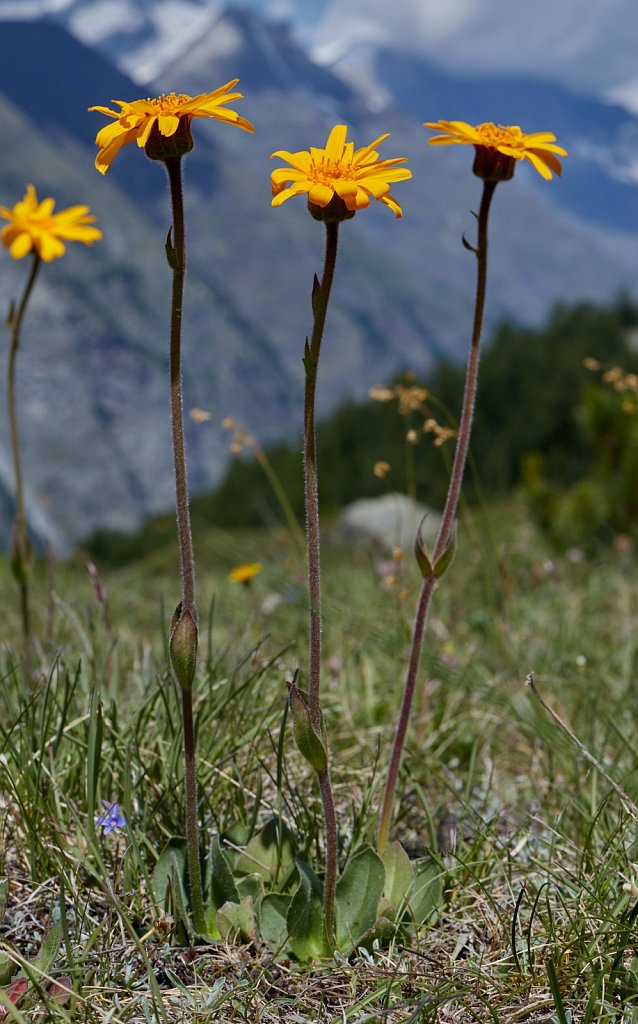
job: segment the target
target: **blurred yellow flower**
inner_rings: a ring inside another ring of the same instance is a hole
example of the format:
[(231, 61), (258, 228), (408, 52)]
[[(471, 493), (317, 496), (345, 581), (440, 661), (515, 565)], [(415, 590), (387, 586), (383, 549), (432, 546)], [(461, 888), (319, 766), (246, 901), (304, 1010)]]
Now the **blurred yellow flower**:
[(198, 423), (212, 422), (213, 416), (209, 411), (197, 407), (191, 409), (189, 414), (191, 419)]
[(92, 226), (96, 218), (90, 214), (88, 206), (79, 205), (54, 213), (55, 201), (49, 197), (39, 203), (34, 185), (28, 184), (24, 198), (11, 209), (0, 205), (0, 215), (10, 222), (2, 228), (0, 237), (14, 259), (19, 259), (34, 250), (44, 262), (48, 262), (65, 254), (64, 240), (81, 242), (88, 245), (102, 237), (102, 231)]
[(456, 437), (458, 432), (452, 428), (441, 426), (432, 416), (424, 422), (423, 431), (426, 433), (434, 433), (435, 437), (434, 442), (434, 447), (440, 447), (444, 445), (446, 441)]
[(554, 174), (561, 176), (562, 167), (556, 155), (567, 156), (566, 150), (555, 144), (555, 135), (549, 132), (526, 134), (517, 126), (500, 126), (490, 122), (472, 126), (465, 122), (441, 120), (437, 122), (428, 122), (424, 125), (441, 133), (428, 140), (432, 144), (467, 144), (475, 146), (476, 156), (473, 172), (485, 180), (507, 180), (513, 176), (516, 161), (527, 159), (544, 179), (550, 180)]
[(227, 122), (250, 132), (254, 131), (253, 125), (232, 110), (227, 109), (222, 105), (242, 98), (241, 92), (229, 92), (240, 80), (234, 79), (212, 92), (192, 97), (186, 94), (163, 94), (157, 98), (138, 99), (131, 102), (112, 100), (121, 110), (116, 111), (104, 106), (93, 106), (88, 110), (99, 112), (114, 119), (114, 123), (107, 125), (98, 132), (96, 140), (99, 150), (95, 163), (96, 168), (102, 175), (106, 173), (118, 151), (127, 144), (134, 141), (153, 159), (164, 159), (168, 156), (180, 156), (191, 149), (193, 144), (190, 132), (190, 123), (193, 118), (209, 118)]
[(234, 567), (228, 575), (228, 579), (232, 582), (248, 583), (257, 575), (262, 572), (262, 567), (261, 563), (246, 563)]
[(390, 401), (394, 396), (395, 392), (391, 389), (377, 386), (374, 386), (369, 389), (368, 395), (371, 400), (382, 402)]
[(343, 215), (335, 219), (345, 219), (356, 211), (369, 206), (371, 196), (387, 205), (399, 218), (402, 214), (400, 206), (390, 194), (390, 183), (412, 178), (412, 171), (397, 165), (406, 163), (406, 158), (379, 160), (375, 147), (389, 136), (382, 135), (368, 146), (355, 151), (353, 142), (346, 142), (347, 129), (346, 125), (336, 125), (331, 131), (324, 150), (313, 147), (308, 151), (291, 153), (283, 150), (273, 153), (271, 159), (276, 157), (288, 162), (291, 166), (276, 169), (271, 173), (272, 205), (277, 207), (292, 196), (307, 193), (310, 205), (324, 209), (337, 197), (337, 205), (343, 209)]

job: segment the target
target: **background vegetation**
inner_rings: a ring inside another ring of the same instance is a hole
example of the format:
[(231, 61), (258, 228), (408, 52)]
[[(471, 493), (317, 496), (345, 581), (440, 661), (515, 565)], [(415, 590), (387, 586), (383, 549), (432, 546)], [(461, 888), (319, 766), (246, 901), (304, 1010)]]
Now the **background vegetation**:
[[(511, 495), (522, 485), (535, 518), (559, 547), (609, 542), (614, 533), (636, 533), (633, 495), (638, 493), (638, 434), (635, 416), (626, 407), (626, 399), (601, 378), (604, 371), (619, 366), (629, 373), (638, 370), (638, 306), (623, 296), (609, 309), (586, 304), (556, 308), (544, 328), (523, 328), (510, 323), (501, 324), (483, 356), (471, 448), (471, 461), (463, 495), (469, 503)], [(464, 367), (441, 361), (427, 379), (416, 380), (411, 374), (398, 376), (389, 386), (422, 387), (429, 393), (421, 409), (400, 415), (397, 401), (348, 401), (319, 425), (318, 440), (322, 511), (329, 516), (356, 498), (408, 490), (429, 507), (441, 508), (446, 494), (451, 454), (450, 444), (435, 448), (433, 434), (422, 431), (428, 416), (454, 429), (463, 389)], [(235, 458), (221, 486), (212, 494), (196, 497), (191, 505), (194, 520), (224, 528), (281, 524), (282, 510), (261, 465), (248, 451)], [(141, 533), (128, 537), (102, 530), (90, 539), (87, 549), (103, 561), (121, 563), (172, 537), (172, 515), (151, 520)], [(300, 438), (268, 448), (267, 457), (300, 523), (304, 519)], [(387, 461), (391, 470), (382, 478), (374, 475), (374, 464)], [(587, 359), (599, 360), (601, 373), (593, 373), (585, 364)], [(405, 438), (410, 430), (416, 431), (414, 443)]]
[[(44, 1020), (96, 1024), (161, 1021), (275, 1024), (283, 1018), (316, 1024), (466, 1024), (484, 1019), (500, 1024), (635, 1024), (638, 1019), (638, 884), (637, 569), (634, 549), (636, 434), (632, 389), (616, 389), (615, 365), (632, 370), (636, 309), (621, 300), (609, 311), (586, 306), (557, 310), (542, 332), (502, 327), (484, 360), (473, 459), (455, 561), (435, 594), (393, 834), (413, 857), (435, 857), (443, 898), (435, 917), (408, 942), (389, 939), (325, 969), (277, 961), (258, 943), (221, 942), (195, 951), (180, 946), (175, 919), (153, 898), (152, 877), (160, 848), (181, 831), (182, 769), (177, 690), (167, 663), (167, 618), (175, 602), (176, 557), (173, 515), (157, 518), (135, 537), (100, 536), (63, 565), (37, 563), (34, 585), (38, 672), (26, 681), (20, 667), (18, 611), (8, 565), (0, 566), (5, 641), (0, 652), (0, 968), (31, 960), (54, 922), (61, 922), (63, 942), (48, 971), (73, 994), (57, 1000), (46, 979), (32, 990), (30, 1006), (10, 1009), (18, 1024), (40, 1011)], [(195, 692), (203, 842), (217, 833), (242, 845), (274, 811), (305, 841), (301, 854), (319, 866), (320, 807), (314, 785), (285, 721), (286, 678), (307, 660), (305, 565), (260, 468), (241, 458), (218, 494), (194, 502), (202, 640)], [(323, 551), (325, 596), (325, 705), (338, 809), (340, 864), (372, 834), (403, 676), (420, 576), (407, 555), (390, 574), (376, 551), (343, 549), (326, 538)], [(421, 412), (404, 420), (393, 401), (346, 406), (320, 429), (327, 512), (358, 494), (414, 485), (425, 502), (443, 485), (446, 448), (435, 450), (427, 433), (406, 448), (405, 430), (422, 428)], [(458, 407), (459, 370), (443, 365), (425, 385), (437, 398), (435, 415)], [(301, 461), (294, 447), (269, 453), (293, 502)], [(128, 826), (108, 836), (93, 824), (104, 800), (119, 802)], [(254, 561), (264, 568), (247, 587), (226, 578), (233, 564)], [(613, 514), (577, 498), (585, 483), (596, 496), (613, 495)], [(380, 458), (392, 463), (394, 476), (379, 481), (371, 467)], [(238, 513), (254, 493), (253, 523), (237, 526)], [(557, 523), (582, 524), (582, 546)], [(537, 695), (525, 682), (533, 671)]]

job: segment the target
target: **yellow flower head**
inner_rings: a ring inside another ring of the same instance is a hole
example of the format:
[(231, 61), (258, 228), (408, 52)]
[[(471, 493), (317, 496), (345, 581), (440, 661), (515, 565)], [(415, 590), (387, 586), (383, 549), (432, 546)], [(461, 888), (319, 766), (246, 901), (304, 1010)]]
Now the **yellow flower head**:
[(65, 246), (63, 240), (78, 241), (88, 245), (102, 237), (102, 231), (92, 226), (96, 218), (90, 214), (88, 205), (77, 205), (54, 214), (55, 201), (48, 197), (39, 204), (34, 186), (29, 183), (24, 197), (11, 209), (0, 205), (0, 215), (10, 222), (3, 227), (0, 237), (14, 259), (19, 259), (34, 250), (42, 260), (48, 262), (64, 254)]
[(262, 567), (261, 563), (249, 563), (239, 565), (233, 568), (229, 574), (228, 579), (232, 582), (248, 583), (257, 575), (262, 571)]
[(518, 126), (501, 126), (488, 122), (474, 127), (464, 122), (442, 120), (437, 122), (428, 122), (425, 126), (441, 133), (428, 140), (432, 144), (469, 144), (475, 147), (476, 155), (473, 171), (484, 180), (496, 181), (507, 180), (513, 176), (516, 162), (527, 158), (543, 178), (550, 180), (555, 172), (559, 177), (563, 170), (556, 155), (567, 156), (566, 150), (555, 144), (555, 135), (548, 132), (524, 134)]
[(193, 142), (190, 130), (190, 123), (193, 118), (209, 118), (227, 122), (250, 132), (254, 131), (252, 124), (233, 111), (225, 108), (225, 104), (242, 98), (242, 93), (229, 91), (238, 83), (236, 78), (213, 92), (192, 97), (188, 95), (171, 93), (152, 99), (141, 99), (130, 102), (115, 100), (111, 101), (121, 107), (118, 112), (102, 106), (90, 107), (89, 111), (97, 111), (114, 119), (114, 123), (109, 124), (99, 131), (95, 140), (99, 150), (95, 163), (96, 169), (105, 175), (117, 153), (123, 146), (133, 141), (152, 159), (164, 160), (168, 158), (182, 156), (192, 148)]
[(411, 170), (397, 166), (406, 162), (405, 158), (379, 160), (375, 147), (389, 135), (382, 135), (368, 146), (355, 151), (353, 142), (346, 142), (347, 129), (346, 125), (336, 125), (331, 131), (324, 149), (313, 148), (299, 152), (278, 151), (271, 155), (289, 162), (290, 167), (278, 168), (271, 173), (272, 205), (279, 206), (292, 196), (307, 193), (310, 212), (318, 219), (331, 219), (342, 220), (353, 216), (356, 211), (369, 206), (371, 196), (387, 205), (399, 218), (402, 214), (400, 206), (390, 194), (390, 183), (411, 178)]

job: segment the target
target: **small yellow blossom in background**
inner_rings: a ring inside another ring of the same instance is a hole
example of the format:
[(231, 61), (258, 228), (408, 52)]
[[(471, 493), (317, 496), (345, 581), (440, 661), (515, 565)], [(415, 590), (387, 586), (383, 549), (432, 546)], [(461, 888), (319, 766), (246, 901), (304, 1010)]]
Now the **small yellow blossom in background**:
[(625, 396), (621, 404), (622, 411), (630, 415), (635, 415), (638, 411), (638, 374), (626, 371), (620, 367), (615, 366), (605, 370), (599, 361), (590, 357), (583, 359), (583, 366), (593, 372), (601, 372), (601, 378), (604, 383), (611, 385), (614, 391)]
[(555, 143), (556, 136), (548, 131), (526, 134), (517, 126), (501, 126), (489, 122), (474, 126), (462, 121), (441, 120), (437, 122), (427, 122), (425, 126), (441, 133), (428, 140), (432, 144), (466, 144), (475, 146), (476, 156), (473, 170), (475, 174), (485, 180), (497, 181), (510, 179), (514, 173), (516, 161), (527, 159), (543, 178), (550, 180), (554, 174), (561, 176), (562, 168), (557, 156), (567, 156), (567, 151)]
[(391, 465), (386, 461), (377, 461), (373, 467), (373, 473), (377, 478), (382, 479), (389, 473), (391, 469)]
[(8, 248), (13, 259), (21, 259), (33, 250), (46, 263), (65, 254), (64, 240), (91, 244), (102, 237), (102, 231), (92, 226), (96, 218), (90, 212), (88, 206), (79, 205), (54, 213), (55, 201), (49, 197), (39, 203), (34, 185), (28, 184), (24, 198), (11, 209), (0, 205), (0, 215), (10, 222), (3, 227), (1, 234), (2, 243)]
[(618, 392), (623, 392), (628, 390), (632, 391), (636, 391), (636, 386), (637, 380), (636, 375), (627, 373), (621, 367), (614, 367), (604, 373), (602, 377), (603, 381), (610, 384)]
[[(180, 156), (189, 151), (193, 144), (190, 132), (190, 123), (193, 118), (207, 118), (223, 121), (250, 132), (254, 131), (253, 125), (234, 111), (225, 108), (224, 104), (243, 98), (241, 92), (230, 92), (239, 80), (234, 79), (212, 92), (192, 97), (186, 94), (163, 94), (157, 98), (138, 99), (131, 102), (112, 100), (121, 110), (116, 111), (104, 106), (93, 106), (88, 110), (96, 111), (114, 119), (114, 123), (107, 125), (98, 132), (96, 140), (99, 150), (95, 163), (96, 169), (105, 175), (117, 153), (122, 147), (134, 141), (153, 159), (165, 159), (168, 155)], [(170, 153), (163, 141), (174, 137), (176, 149), (175, 153)]]
[[(424, 421), (422, 429), (423, 433), (434, 433), (434, 447), (440, 447), (447, 441), (456, 437), (458, 432), (454, 429), (440, 425), (431, 414), (429, 409), (425, 403), (430, 397), (430, 393), (427, 389), (414, 384), (405, 385), (398, 383), (392, 388), (374, 386), (369, 389), (368, 394), (371, 401), (386, 402), (396, 399), (400, 416), (407, 417), (416, 412), (423, 416)], [(373, 473), (381, 478), (386, 475), (382, 467), (390, 468), (389, 464), (383, 462), (379, 462), (374, 464)], [(406, 433), (406, 440), (411, 444), (416, 444), (418, 439), (417, 431), (411, 427)], [(406, 374), (406, 380), (414, 379), (412, 374)]]
[(234, 418), (229, 416), (222, 419), (222, 426), (233, 433), (229, 449), (232, 454), (239, 454), (245, 446), (252, 451), (259, 459), (264, 455), (256, 439), (245, 430)]
[(407, 387), (397, 385), (395, 389), (395, 394), (398, 399), (399, 411), (400, 415), (406, 415), (412, 411), (422, 411), (424, 403), (429, 396), (428, 390), (415, 385)]
[(343, 213), (335, 219), (346, 219), (357, 211), (370, 206), (370, 196), (387, 205), (400, 218), (402, 210), (390, 193), (390, 183), (409, 179), (413, 175), (409, 169), (397, 166), (406, 162), (406, 157), (380, 161), (375, 147), (390, 136), (382, 135), (368, 146), (355, 151), (353, 142), (346, 142), (347, 125), (336, 125), (331, 131), (324, 149), (313, 147), (309, 150), (292, 153), (282, 150), (273, 153), (271, 157), (285, 160), (291, 166), (275, 169), (271, 174), (272, 206), (279, 206), (292, 196), (307, 193), (310, 205), (323, 209), (336, 199)]
[(628, 391), (638, 395), (638, 375), (634, 373), (626, 371), (617, 365), (605, 370), (600, 362), (590, 357), (583, 360), (583, 366), (587, 369), (594, 372), (602, 371), (602, 380), (612, 386), (615, 391), (622, 393)]
[(423, 429), (425, 433), (434, 433), (435, 437), (434, 442), (434, 447), (440, 447), (447, 441), (457, 436), (457, 431), (451, 428), (441, 426), (432, 416), (425, 421)]
[(261, 563), (246, 563), (234, 567), (228, 575), (228, 579), (232, 582), (237, 582), (247, 584), (262, 571), (262, 567)]
[(195, 423), (203, 423), (212, 421), (213, 415), (209, 412), (203, 409), (195, 407), (190, 410), (189, 416)]
[(414, 411), (425, 412), (424, 403), (429, 398), (429, 390), (415, 385), (407, 385), (398, 384), (391, 388), (372, 386), (368, 392), (369, 398), (374, 401), (386, 402), (396, 398), (398, 402), (398, 410), (400, 415), (405, 416)]
[(395, 395), (394, 390), (376, 386), (374, 386), (369, 389), (368, 395), (371, 400), (382, 402), (390, 401)]

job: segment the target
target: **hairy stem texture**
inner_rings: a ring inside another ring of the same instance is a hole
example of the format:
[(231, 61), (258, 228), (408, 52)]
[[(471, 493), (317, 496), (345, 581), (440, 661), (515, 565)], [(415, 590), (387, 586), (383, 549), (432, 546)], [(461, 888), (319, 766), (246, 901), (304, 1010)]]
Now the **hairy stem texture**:
[[(167, 253), (173, 273), (170, 338), (170, 384), (172, 432), (176, 494), (176, 510), (181, 572), (182, 595), (178, 616), (189, 614), (196, 628), (197, 616), (195, 601), (195, 570), (190, 518), (184, 433), (181, 354), (181, 331), (185, 270), (185, 240), (181, 158), (166, 158), (166, 164), (169, 178), (173, 215), (172, 243), (167, 242)], [(193, 718), (192, 686), (182, 686), (182, 708), (184, 747), (185, 827), (191, 900), (195, 929), (201, 934), (206, 933), (206, 923), (199, 852), (198, 806), (195, 741)]]
[[(327, 222), (326, 227), (326, 247), (322, 279), (320, 283), (315, 279), (312, 297), (314, 319), (310, 344), (306, 343), (304, 362), (306, 373), (304, 408), (304, 475), (306, 514), (309, 604), (310, 610), (309, 641), (310, 654), (309, 671), (309, 713), (313, 728), (320, 736), (322, 731), (320, 699), (321, 655), (322, 647), (319, 503), (316, 455), (315, 403), (318, 362), (336, 261), (338, 242), (338, 222)], [(324, 930), (327, 947), (334, 949), (334, 912), (337, 866), (337, 825), (329, 770), (327, 766), (318, 774), (323, 810), (325, 833)]]
[(38, 253), (34, 250), (31, 268), (18, 308), (11, 308), (8, 319), (8, 325), (10, 337), (7, 379), (7, 401), (12, 455), (15, 479), (15, 528), (13, 550), (14, 569), (18, 581), (20, 594), (20, 610), (22, 625), (25, 663), (25, 669), (29, 672), (31, 641), (32, 636), (29, 591), (29, 576), (31, 553), (25, 504), (24, 485), (18, 427), (16, 385), (16, 366), (23, 320), (30, 296), (42, 261)]
[[(430, 563), (435, 566), (450, 540), (456, 517), (469, 445), (477, 387), (481, 337), (487, 280), (488, 228), (489, 209), (497, 182), (485, 181), (478, 219), (478, 242), (474, 250), (477, 261), (477, 280), (473, 324), (457, 443), (443, 515)], [(412, 707), (430, 601), (436, 580), (435, 575), (426, 575), (423, 580), (418, 602), (413, 630), (411, 650), (405, 679), (403, 695), (395, 732), (378, 827), (377, 845), (380, 852), (385, 851), (388, 841), (397, 780)]]

